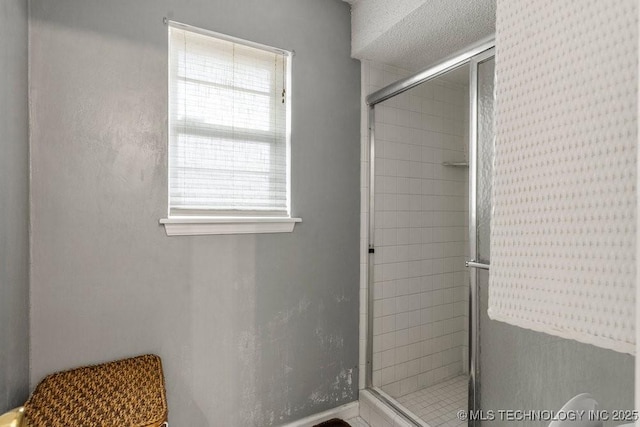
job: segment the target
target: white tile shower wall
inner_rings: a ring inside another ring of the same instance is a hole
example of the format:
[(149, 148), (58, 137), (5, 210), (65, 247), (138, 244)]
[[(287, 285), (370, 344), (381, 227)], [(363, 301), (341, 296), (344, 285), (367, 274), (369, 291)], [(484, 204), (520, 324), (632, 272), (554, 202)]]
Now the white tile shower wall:
[[(467, 252), (467, 170), (443, 166), (441, 162), (467, 160), (467, 104), (468, 88), (438, 79), (389, 100), (376, 107), (376, 168), (374, 298), (373, 383), (395, 397), (400, 396), (466, 371), (468, 333), (467, 302), (467, 275), (464, 269), (464, 258)], [(362, 82), (363, 96), (404, 76), (406, 72), (387, 66), (364, 61)], [(363, 175), (362, 299), (366, 298), (366, 274), (367, 176)], [(363, 126), (363, 171), (367, 171), (367, 128)], [(362, 338), (366, 330), (366, 302), (361, 310)], [(362, 340), (362, 356), (366, 347)]]
[(368, 108), (365, 101), (367, 95), (407, 75), (407, 71), (391, 66), (380, 64), (376, 64), (370, 61), (361, 61), (361, 94), (362, 98), (361, 107), (361, 236), (360, 265), (361, 269), (360, 280), (360, 362), (359, 389), (365, 389), (366, 383), (367, 362), (368, 310), (368, 283), (369, 279), (368, 266), (368, 242), (369, 212), (368, 206), (369, 198), (369, 155)]

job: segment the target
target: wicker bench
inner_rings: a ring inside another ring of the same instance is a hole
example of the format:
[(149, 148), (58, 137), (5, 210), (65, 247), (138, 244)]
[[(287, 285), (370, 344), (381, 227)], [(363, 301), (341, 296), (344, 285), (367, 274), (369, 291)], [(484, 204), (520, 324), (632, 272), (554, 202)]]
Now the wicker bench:
[(159, 427), (167, 425), (167, 408), (164, 381), (160, 357), (153, 355), (145, 355), (137, 357), (93, 366), (85, 367), (49, 375), (38, 385), (24, 407), (24, 423), (15, 425), (25, 427)]

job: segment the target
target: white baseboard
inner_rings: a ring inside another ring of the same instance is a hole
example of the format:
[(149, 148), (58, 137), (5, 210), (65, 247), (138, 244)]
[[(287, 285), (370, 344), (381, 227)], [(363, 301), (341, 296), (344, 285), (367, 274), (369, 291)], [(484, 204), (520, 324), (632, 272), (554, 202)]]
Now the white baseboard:
[(359, 403), (356, 401), (313, 415), (282, 426), (283, 427), (311, 427), (322, 422), (335, 418), (346, 420), (352, 418), (359, 416)]

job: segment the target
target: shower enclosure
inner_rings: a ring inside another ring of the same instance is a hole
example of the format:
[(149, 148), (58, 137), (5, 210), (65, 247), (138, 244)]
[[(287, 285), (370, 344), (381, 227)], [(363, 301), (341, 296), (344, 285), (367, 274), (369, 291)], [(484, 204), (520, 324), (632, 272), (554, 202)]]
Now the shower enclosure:
[(467, 421), (457, 418), (458, 411), (479, 408), (480, 393), (479, 380), (479, 292), (486, 291), (489, 259), (489, 233), (493, 123), (493, 39), (487, 39), (429, 69), (388, 85), (366, 97), (369, 108), (368, 310), (366, 387), (416, 425), (467, 425)]

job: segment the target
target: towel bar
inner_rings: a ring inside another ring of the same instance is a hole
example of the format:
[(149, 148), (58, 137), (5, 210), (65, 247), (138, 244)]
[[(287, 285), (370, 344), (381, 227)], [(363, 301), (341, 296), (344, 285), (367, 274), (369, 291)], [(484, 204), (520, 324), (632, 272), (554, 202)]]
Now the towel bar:
[(491, 269), (489, 264), (480, 263), (475, 261), (476, 260), (470, 260), (472, 261), (467, 261), (465, 262), (465, 266), (471, 268), (475, 268), (487, 270)]

